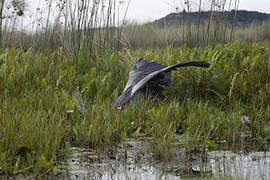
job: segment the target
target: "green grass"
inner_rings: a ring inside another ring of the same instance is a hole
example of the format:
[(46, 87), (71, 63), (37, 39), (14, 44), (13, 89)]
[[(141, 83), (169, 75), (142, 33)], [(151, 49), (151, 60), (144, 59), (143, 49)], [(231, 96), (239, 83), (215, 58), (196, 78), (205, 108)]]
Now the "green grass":
[[(142, 56), (146, 59), (168, 65), (178, 62), (193, 60), (203, 60), (211, 63), (211, 67), (207, 69), (193, 68), (183, 68), (173, 73), (172, 83), (165, 91), (166, 99), (150, 105), (145, 99), (139, 107), (132, 103), (121, 111), (115, 109), (110, 105), (123, 90), (128, 77), (130, 62), (125, 58), (130, 52), (123, 52), (108, 54), (87, 56), (84, 50), (80, 51), (77, 57), (69, 58), (59, 49), (38, 54), (30, 50), (25, 51), (13, 48), (0, 50), (0, 170), (0, 174), (33, 173), (47, 173), (56, 165), (63, 156), (66, 149), (71, 146), (89, 146), (98, 152), (109, 151), (122, 141), (138, 132), (149, 138), (149, 146), (156, 158), (170, 159), (173, 144), (177, 139), (175, 134), (182, 134), (185, 142), (178, 148), (183, 148), (190, 153), (213, 148), (222, 140), (226, 149), (241, 148), (247, 142), (258, 145), (270, 141), (270, 42), (250, 43), (236, 41), (228, 44), (202, 48), (188, 48), (184, 47), (176, 49), (171, 48), (146, 50), (140, 49), (134, 52), (134, 61)], [(251, 121), (249, 125), (240, 121), (242, 115), (247, 115)], [(250, 136), (243, 136), (243, 132), (248, 132)], [(68, 114), (67, 110), (75, 110)]]

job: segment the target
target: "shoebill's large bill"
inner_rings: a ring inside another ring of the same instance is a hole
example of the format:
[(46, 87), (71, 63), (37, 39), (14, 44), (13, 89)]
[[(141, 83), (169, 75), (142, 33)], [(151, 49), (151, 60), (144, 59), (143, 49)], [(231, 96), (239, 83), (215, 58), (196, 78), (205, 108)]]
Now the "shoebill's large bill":
[(130, 72), (128, 81), (123, 92), (116, 100), (113, 104), (114, 107), (121, 107), (140, 92), (146, 93), (148, 92), (152, 95), (160, 97), (162, 97), (161, 91), (163, 90), (163, 86), (168, 86), (171, 81), (171, 71), (176, 69), (180, 67), (191, 66), (204, 67), (208, 67), (211, 65), (207, 62), (195, 61), (180, 63), (179, 63), (167, 67), (160, 64), (154, 62), (150, 62), (141, 58), (134, 64)]

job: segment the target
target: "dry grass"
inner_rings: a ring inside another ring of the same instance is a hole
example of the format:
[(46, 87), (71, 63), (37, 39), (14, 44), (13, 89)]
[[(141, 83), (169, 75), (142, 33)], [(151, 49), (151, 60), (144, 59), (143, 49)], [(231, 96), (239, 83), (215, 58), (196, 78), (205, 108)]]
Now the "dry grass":
[[(243, 26), (227, 25), (223, 17), (227, 6), (228, 2), (224, 1), (212, 1), (210, 12), (213, 12), (205, 24), (196, 25), (188, 22), (180, 25), (161, 27), (153, 23), (148, 23), (141, 25), (134, 23), (125, 23), (125, 17), (122, 22), (117, 15), (117, 11), (121, 4), (114, 0), (104, 6), (102, 1), (92, 4), (91, 1), (81, 1), (78, 6), (74, 6), (74, 3), (70, 2), (66, 4), (61, 3), (56, 7), (48, 6), (44, 27), (34, 29), (29, 33), (18, 31), (14, 28), (16, 16), (9, 20), (7, 24), (3, 24), (2, 30), (0, 36), (0, 44), (2, 48), (18, 47), (26, 50), (30, 48), (39, 51), (46, 49), (56, 49), (60, 47), (69, 55), (77, 56), (79, 51), (83, 48), (88, 50), (89, 54), (94, 54), (95, 51), (106, 51), (110, 52), (120, 50), (124, 48), (132, 49), (143, 48), (168, 47), (166, 46), (178, 47), (185, 45), (192, 47), (197, 46), (204, 46), (238, 40), (244, 40), (254, 42), (265, 40), (270, 38), (269, 28), (270, 22), (265, 22), (261, 24), (254, 24), (247, 26)], [(51, 14), (52, 8), (59, 10), (59, 16), (51, 23)], [(238, 0), (230, 1), (229, 9), (237, 9)], [(186, 8), (188, 13), (191, 1), (187, 1)], [(37, 18), (35, 23), (41, 23)], [(199, 4), (198, 11), (202, 10)], [(214, 13), (219, 11), (218, 16)], [(4, 9), (2, 5), (0, 9)]]

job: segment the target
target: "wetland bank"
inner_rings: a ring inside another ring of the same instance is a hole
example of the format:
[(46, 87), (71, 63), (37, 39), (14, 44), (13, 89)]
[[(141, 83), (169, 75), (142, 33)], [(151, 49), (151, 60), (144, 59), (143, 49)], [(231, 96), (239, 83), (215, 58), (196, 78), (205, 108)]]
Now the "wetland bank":
[[(269, 22), (242, 27), (229, 24), (225, 25), (224, 19), (214, 19), (217, 7), (214, 0), (213, 7), (209, 23), (196, 26), (187, 23), (180, 27), (163, 28), (152, 24), (139, 25), (131, 24), (115, 24), (114, 13), (118, 4), (110, 4), (99, 11), (102, 1), (95, 3), (85, 3), (93, 1), (80, 1), (80, 6), (61, 6), (65, 12), (77, 12), (74, 19), (67, 18), (75, 14), (66, 14), (64, 24), (60, 25), (61, 16), (52, 26), (48, 20), (44, 28), (34, 30), (32, 34), (17, 30), (15, 22), (23, 19), (20, 14), (24, 12), (23, 4), (11, 4), (16, 19), (0, 19), (0, 163), (0, 179), (91, 179), (178, 179), (185, 178), (196, 179), (200, 178), (211, 179), (264, 179), (270, 176), (269, 170), (270, 116), (270, 47)], [(171, 85), (164, 87), (163, 99), (156, 99), (149, 104), (150, 97), (145, 97), (138, 105), (131, 102), (120, 110), (111, 105), (123, 91), (132, 66), (140, 57), (167, 66), (180, 62), (195, 61), (204, 61), (212, 65), (205, 70), (192, 67), (180, 69), (172, 73)], [(54, 4), (47, 7), (50, 11)]]
[[(136, 174), (140, 177), (144, 175), (155, 178), (159, 176), (179, 178), (182, 174), (192, 174), (215, 177), (217, 171), (208, 167), (203, 170), (199, 169), (201, 164), (207, 166), (214, 164), (210, 158), (217, 159), (213, 168), (221, 168), (221, 172), (244, 170), (239, 173), (245, 177), (249, 176), (248, 172), (264, 177), (269, 173), (265, 167), (269, 167), (268, 149), (270, 126), (269, 122), (270, 112), (269, 102), (270, 96), (270, 77), (269, 72), (270, 42), (255, 43), (241, 42), (236, 42), (204, 48), (189, 48), (185, 47), (174, 49), (169, 48), (143, 51), (146, 58), (158, 62), (166, 57), (166, 64), (171, 64), (188, 59), (203, 59), (212, 65), (207, 69), (186, 68), (173, 72), (171, 85), (165, 89), (164, 94), (166, 98), (149, 104), (147, 97), (139, 106), (131, 103), (120, 111), (110, 105), (122, 91), (128, 78), (129, 66), (118, 53), (102, 56), (85, 57), (82, 51), (78, 61), (71, 61), (61, 56), (58, 51), (39, 54), (14, 48), (1, 51), (1, 96), (1, 121), (0, 132), (2, 137), (0, 142), (1, 174), (15, 177), (19, 174), (39, 176), (41, 174), (52, 174), (56, 176), (64, 172), (63, 164), (66, 160), (66, 172), (74, 173), (84, 177), (86, 171), (92, 172), (94, 167), (101, 168), (100, 173), (109, 176), (121, 177)], [(255, 166), (262, 171), (244, 171), (245, 167)], [(229, 158), (225, 158), (221, 155), (224, 150)], [(230, 162), (235, 165), (225, 165)], [(141, 50), (134, 52), (140, 54)], [(134, 147), (142, 148), (133, 150)], [(138, 166), (137, 162), (143, 164)]]

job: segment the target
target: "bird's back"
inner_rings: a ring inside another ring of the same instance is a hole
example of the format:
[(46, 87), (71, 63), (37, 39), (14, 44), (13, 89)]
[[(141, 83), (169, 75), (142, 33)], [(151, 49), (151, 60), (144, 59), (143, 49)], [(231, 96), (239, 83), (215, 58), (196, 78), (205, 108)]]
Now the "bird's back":
[[(139, 81), (145, 77), (153, 72), (160, 70), (166, 67), (160, 64), (154, 62), (150, 62), (141, 58), (135, 63), (130, 72), (129, 78), (126, 86), (125, 89), (125, 91), (128, 87), (136, 85)], [(169, 72), (165, 72), (167, 73), (164, 73), (152, 81), (150, 81), (140, 90), (144, 92), (150, 90), (150, 91), (154, 91), (155, 94), (159, 93), (159, 92), (162, 88), (161, 89), (160, 85), (168, 85), (170, 82), (171, 73)]]
[[(148, 61), (141, 58), (137, 61), (136, 61), (130, 72), (128, 81), (123, 92), (116, 100), (113, 104), (113, 106), (117, 107), (120, 106), (129, 100), (130, 98), (132, 88), (140, 81), (153, 72), (164, 68), (166, 66), (163, 66), (160, 64)], [(152, 85), (151, 87), (151, 83), (147, 83), (140, 91), (144, 92), (144, 93), (149, 89), (154, 89)]]

